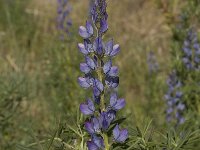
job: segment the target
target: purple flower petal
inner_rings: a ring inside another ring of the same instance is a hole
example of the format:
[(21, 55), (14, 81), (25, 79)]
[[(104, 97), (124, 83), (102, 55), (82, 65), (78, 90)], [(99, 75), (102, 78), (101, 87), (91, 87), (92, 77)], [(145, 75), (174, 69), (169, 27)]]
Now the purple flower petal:
[(185, 57), (182, 59), (185, 64), (189, 63), (190, 62), (188, 58), (186, 57)]
[(103, 33), (107, 31), (108, 29), (108, 25), (106, 20), (104, 19), (103, 18), (100, 22), (100, 32)]
[(95, 97), (99, 97), (101, 93), (101, 92), (96, 86), (94, 87), (93, 88), (93, 93)]
[(88, 150), (100, 150), (100, 149), (94, 142), (90, 141), (88, 141), (87, 144)]
[(119, 72), (118, 67), (114, 66), (112, 67), (111, 68), (108, 74), (109, 74), (109, 75), (114, 77), (118, 75)]
[(89, 52), (87, 53), (92, 52), (93, 52), (92, 47), (91, 41), (88, 39), (84, 39), (84, 43), (85, 49)]
[(173, 108), (171, 107), (169, 107), (166, 111), (167, 114), (171, 114), (173, 112)]
[(86, 62), (89, 67), (94, 70), (96, 67), (96, 65), (94, 61), (92, 61), (94, 60), (89, 57), (87, 56), (86, 55), (85, 60)]
[(89, 88), (91, 85), (88, 83), (86, 78), (80, 77), (79, 76), (78, 81), (81, 87), (85, 88)]
[(176, 97), (179, 98), (180, 98), (184, 95), (183, 94), (181, 91), (177, 91), (176, 93)]
[(102, 112), (100, 117), (102, 124), (102, 128), (104, 131), (108, 129), (110, 125), (110, 121), (107, 116), (107, 113), (106, 112)]
[(116, 88), (119, 84), (119, 77), (116, 77), (106, 76), (105, 82), (108, 87), (112, 88)]
[(126, 104), (124, 99), (121, 99), (117, 100), (117, 102), (113, 107), (114, 110), (118, 110), (122, 109), (125, 105)]
[(117, 94), (115, 93), (113, 93), (110, 98), (110, 104), (111, 108), (115, 110), (116, 111), (122, 109), (125, 105), (126, 104), (124, 99), (121, 99), (117, 100)]
[(180, 119), (179, 117), (179, 124), (183, 124), (185, 122), (185, 118), (181, 117)]
[(100, 132), (101, 124), (100, 120), (96, 118), (92, 118), (93, 126), (94, 130), (96, 133)]
[(185, 105), (181, 103), (179, 103), (177, 107), (177, 109), (182, 111), (183, 110), (185, 109)]
[(86, 28), (88, 33), (92, 35), (93, 33), (93, 29), (92, 25), (90, 21), (86, 21)]
[(126, 129), (122, 129), (120, 132), (119, 125), (116, 125), (116, 126), (113, 131), (114, 140), (117, 142), (122, 143), (126, 142), (125, 141), (128, 137), (128, 130)]
[(101, 55), (103, 52), (103, 43), (102, 38), (99, 37), (95, 39), (93, 46), (95, 52), (99, 55)]
[(79, 29), (79, 35), (82, 37), (87, 39), (88, 38), (92, 35), (90, 34), (89, 34), (87, 30), (84, 26), (80, 26)]
[(198, 64), (199, 62), (200, 64), (200, 57), (195, 56), (197, 57), (194, 58), (194, 62)]
[(126, 129), (124, 129), (120, 131), (120, 137), (118, 138), (118, 142), (123, 142), (121, 143), (125, 142), (125, 141), (128, 137), (128, 130)]
[(93, 126), (94, 125), (90, 122), (85, 122), (85, 128), (88, 133), (92, 135), (93, 134), (95, 133)]
[(108, 119), (110, 123), (116, 118), (116, 111), (113, 110), (109, 110), (107, 113), (107, 119)]
[(107, 42), (105, 46), (105, 55), (109, 56), (110, 54), (113, 49), (113, 40), (111, 40)]
[(95, 135), (92, 136), (92, 141), (100, 148), (104, 148), (105, 147), (104, 144), (103, 138)]
[(86, 27), (82, 26), (79, 27), (79, 35), (84, 38), (86, 39), (90, 38), (93, 34), (93, 28), (90, 22), (87, 21), (86, 23)]
[(89, 134), (94, 135), (92, 134), (98, 133), (102, 130), (101, 129), (102, 124), (100, 118), (93, 118), (92, 117), (91, 122), (86, 122), (85, 124), (85, 128)]
[(119, 124), (118, 126), (117, 124), (113, 130), (113, 135), (115, 140), (118, 139), (119, 135), (120, 136)]
[(100, 104), (100, 96), (95, 96), (94, 94), (94, 99), (95, 103)]
[(107, 74), (110, 70), (112, 65), (112, 61), (110, 60), (107, 62), (106, 62), (103, 68), (104, 73)]
[(113, 49), (110, 54), (111, 57), (115, 56), (119, 53), (120, 49), (120, 48), (119, 44), (117, 44), (113, 46)]
[(83, 114), (87, 115), (91, 115), (94, 114), (95, 108), (93, 103), (90, 99), (86, 101), (88, 102), (86, 103), (84, 103), (80, 104), (80, 110)]
[(104, 87), (102, 83), (97, 79), (95, 79), (94, 83), (95, 81), (95, 85), (97, 88), (98, 89), (102, 92), (104, 89)]
[(91, 68), (85, 63), (81, 63), (80, 66), (80, 70), (84, 73), (86, 74), (90, 72), (91, 70)]
[(88, 52), (85, 48), (84, 44), (80, 43), (79, 42), (78, 47), (81, 53), (84, 53), (82, 54), (87, 55), (88, 53)]
[(117, 100), (117, 94), (116, 93), (112, 93), (110, 99), (110, 105), (112, 108), (115, 104), (116, 106)]

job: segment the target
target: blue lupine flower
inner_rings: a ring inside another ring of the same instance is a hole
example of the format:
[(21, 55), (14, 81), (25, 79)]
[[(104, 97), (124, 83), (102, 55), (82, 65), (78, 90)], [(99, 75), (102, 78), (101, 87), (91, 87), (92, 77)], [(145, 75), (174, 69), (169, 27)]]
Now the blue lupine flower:
[(110, 70), (112, 66), (112, 61), (110, 60), (104, 64), (103, 69), (103, 70), (106, 75)]
[(101, 114), (102, 124), (102, 129), (105, 131), (108, 129), (112, 120), (109, 118), (107, 113), (106, 112), (102, 112)]
[(197, 33), (192, 29), (190, 29), (184, 42), (183, 45), (182, 52), (183, 50), (183, 59), (182, 59), (185, 66), (188, 70), (200, 70), (200, 45), (199, 45)]
[(80, 77), (79, 76), (78, 81), (81, 87), (86, 88), (88, 88), (92, 86), (93, 85), (93, 81), (91, 81), (91, 79), (87, 77)]
[(85, 45), (81, 43), (80, 44), (79, 42), (78, 47), (81, 53), (85, 54), (86, 56), (89, 52)]
[(103, 138), (100, 136), (93, 135), (92, 138), (92, 142), (93, 140), (95, 144), (100, 148), (104, 148)]
[(80, 65), (80, 69), (83, 73), (88, 74), (91, 70), (91, 68), (86, 64), (88, 63), (81, 63)]
[(99, 150), (105, 147), (104, 145), (103, 138), (100, 136), (93, 135), (92, 138), (92, 140), (87, 142), (87, 144), (88, 150)]
[(88, 141), (87, 144), (88, 150), (99, 150), (100, 148), (92, 141)]
[(96, 133), (100, 133), (102, 125), (102, 120), (99, 116), (99, 118), (94, 118), (96, 117), (92, 118), (90, 122), (86, 122), (85, 124), (85, 128), (88, 132), (89, 134), (94, 135)]
[(172, 74), (170, 74), (168, 79), (167, 82), (169, 88), (167, 94), (165, 95), (165, 99), (167, 103), (166, 118), (168, 122), (170, 122), (174, 120), (179, 124), (183, 123), (184, 118), (183, 114), (185, 109), (185, 105), (182, 101), (183, 94), (180, 90), (180, 89), (182, 85), (177, 76), (175, 71), (173, 71)]
[(106, 76), (105, 81), (106, 85), (110, 88), (116, 88), (119, 84), (119, 77), (116, 77)]
[(91, 37), (93, 34), (93, 29), (92, 25), (90, 21), (86, 21), (86, 27), (82, 26), (79, 27), (79, 35), (84, 38), (86, 39)]
[(96, 67), (95, 61), (89, 57), (87, 55), (85, 58), (86, 63), (90, 68), (94, 70)]
[(147, 59), (148, 69), (150, 74), (155, 73), (158, 71), (159, 67), (158, 63), (156, 59), (156, 57), (154, 53), (155, 52), (150, 51), (148, 54)]
[[(107, 19), (108, 17), (106, 10), (107, 5), (105, 0), (95, 0), (92, 7), (91, 12), (92, 22), (87, 21), (85, 26), (81, 26), (79, 29), (79, 34), (83, 39), (84, 43), (79, 43), (78, 47), (80, 51), (85, 57), (85, 62), (80, 63), (80, 70), (84, 73), (84, 77), (79, 77), (78, 81), (81, 87), (88, 89), (88, 88), (92, 89), (93, 95), (93, 101), (90, 98), (87, 102), (80, 105), (80, 110), (83, 114), (89, 116), (85, 124), (85, 130), (90, 134), (90, 139), (87, 143), (88, 150), (97, 150), (104, 149), (104, 140), (107, 140), (109, 138), (101, 138), (108, 136), (108, 130), (110, 129), (110, 125), (115, 122), (117, 111), (121, 109), (125, 106), (125, 99), (118, 99), (117, 93), (112, 93), (110, 97), (110, 101), (104, 99), (106, 94), (115, 89), (119, 84), (119, 76), (118, 78), (119, 71), (118, 67), (112, 65), (112, 61), (113, 57), (119, 53), (120, 49), (119, 43), (114, 45), (113, 39), (104, 44), (103, 39), (103, 35), (108, 29)], [(127, 139), (128, 135), (128, 131), (126, 130), (119, 131), (119, 136), (117, 132), (117, 128), (115, 128), (114, 135), (114, 139), (118, 142), (122, 143)], [(94, 102), (98, 105), (95, 110)], [(96, 33), (94, 33), (94, 29), (97, 29)], [(94, 37), (95, 34), (98, 37)], [(105, 148), (109, 149), (108, 147)]]
[(196, 70), (200, 70), (200, 45), (197, 40), (196, 40), (193, 46), (194, 50), (194, 65)]
[(60, 39), (63, 40), (64, 40), (64, 37), (66, 33), (69, 33), (69, 29), (72, 25), (72, 21), (69, 17), (70, 11), (71, 13), (71, 8), (68, 2), (70, 1), (67, 0), (57, 0), (58, 7), (57, 8), (57, 14), (58, 12), (57, 21), (57, 27), (60, 32), (61, 32)]
[(93, 8), (91, 9), (91, 13), (92, 19), (94, 23), (95, 24), (100, 23), (101, 27), (100, 25), (100, 30), (103, 34), (102, 30), (103, 31), (105, 32), (106, 28), (105, 27), (109, 28), (108, 27), (107, 22), (108, 15), (106, 11), (106, 9), (107, 5), (105, 0), (95, 0), (95, 2), (93, 4)]
[(92, 115), (95, 111), (94, 103), (89, 99), (88, 98), (87, 103), (83, 103), (80, 105), (80, 109), (83, 114), (88, 115)]
[(83, 55), (87, 55), (92, 52), (93, 52), (92, 47), (92, 45), (89, 39), (84, 39), (84, 44), (80, 43), (79, 42), (78, 47), (81, 53), (85, 54)]
[(105, 55), (112, 57), (116, 56), (119, 52), (120, 51), (120, 47), (119, 44), (115, 44), (114, 46), (113, 40), (111, 40), (107, 42), (105, 46)]
[(119, 99), (118, 101), (117, 94), (115, 93), (113, 93), (110, 98), (110, 107), (114, 110), (116, 111), (122, 109), (125, 105), (125, 100), (123, 99)]
[(113, 131), (114, 140), (117, 142), (121, 143), (125, 142), (125, 141), (128, 137), (128, 133), (127, 129), (123, 129), (121, 130), (119, 129), (119, 125), (116, 125)]
[(94, 51), (99, 55), (102, 55), (103, 53), (103, 42), (101, 37), (97, 37), (94, 42), (93, 47)]
[(117, 66), (112, 66), (112, 63), (110, 59), (103, 67), (103, 70), (104, 72), (107, 76), (116, 77), (118, 76), (118, 73), (119, 71)]

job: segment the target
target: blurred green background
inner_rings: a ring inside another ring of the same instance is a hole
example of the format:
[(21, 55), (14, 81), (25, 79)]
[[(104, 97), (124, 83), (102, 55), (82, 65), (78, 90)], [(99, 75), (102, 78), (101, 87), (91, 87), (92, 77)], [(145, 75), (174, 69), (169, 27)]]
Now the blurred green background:
[[(22, 149), (17, 145), (29, 145), (31, 143), (50, 137), (60, 122), (65, 121), (73, 126), (73, 119), (76, 115), (80, 102), (84, 101), (88, 93), (84, 90), (80, 88), (77, 82), (77, 77), (82, 75), (79, 69), (79, 63), (84, 60), (77, 48), (77, 43), (82, 41), (78, 34), (78, 26), (83, 25), (88, 17), (89, 4), (88, 0), (71, 0), (70, 3), (72, 10), (70, 16), (73, 25), (70, 29), (70, 36), (67, 33), (64, 41), (59, 40), (59, 32), (56, 27), (57, 5), (57, 0), (0, 0), (0, 150), (11, 150)], [(127, 124), (135, 124), (142, 125), (145, 118), (152, 118), (154, 127), (159, 129), (163, 124), (165, 127), (165, 104), (163, 98), (167, 88), (166, 81), (168, 75), (172, 68), (171, 55), (173, 34), (171, 29), (171, 25), (176, 23), (175, 18), (187, 4), (187, 0), (182, 1), (174, 0), (108, 0), (109, 28), (107, 35), (104, 39), (114, 38), (115, 42), (119, 43), (121, 47), (120, 55), (115, 59), (115, 63), (120, 69), (120, 85), (118, 89), (120, 96), (126, 97), (127, 105), (123, 111), (124, 115), (131, 115), (127, 120)], [(159, 69), (157, 73), (152, 76), (149, 75), (147, 61), (147, 56), (150, 51), (154, 52), (159, 65)]]

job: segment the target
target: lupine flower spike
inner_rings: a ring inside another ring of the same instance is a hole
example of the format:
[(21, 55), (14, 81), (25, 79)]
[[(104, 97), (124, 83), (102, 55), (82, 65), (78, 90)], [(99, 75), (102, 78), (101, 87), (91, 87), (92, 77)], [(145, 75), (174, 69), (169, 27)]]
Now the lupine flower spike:
[(198, 41), (198, 38), (197, 33), (195, 33), (193, 29), (190, 29), (186, 38), (183, 45), (183, 62), (185, 66), (188, 70), (199, 70), (200, 72), (200, 45)]
[(175, 124), (180, 124), (184, 123), (185, 119), (183, 115), (184, 115), (185, 105), (182, 101), (183, 94), (180, 90), (182, 84), (179, 80), (177, 76), (175, 71), (174, 71), (169, 75), (169, 79), (167, 81), (168, 87), (168, 91), (166, 95), (165, 94), (165, 99), (167, 104), (166, 117), (167, 121), (170, 122), (174, 121), (177, 123)]
[(72, 25), (72, 21), (69, 17), (70, 11), (71, 13), (71, 8), (68, 2), (70, 1), (68, 0), (57, 0), (58, 7), (57, 8), (57, 15), (58, 13), (57, 20), (57, 28), (60, 32), (60, 39), (63, 40), (64, 40), (65, 35), (68, 34), (69, 34), (69, 29)]
[[(77, 79), (81, 87), (85, 89), (91, 89), (93, 93), (93, 96), (80, 105), (80, 110), (87, 118), (88, 116), (87, 120), (84, 124), (85, 130), (89, 133), (90, 137), (87, 143), (88, 150), (98, 150), (102, 149), (109, 150), (113, 143), (124, 143), (128, 137), (128, 133), (127, 129), (120, 129), (118, 124), (113, 124), (116, 118), (117, 112), (122, 109), (125, 105), (125, 100), (122, 98), (118, 98), (117, 93), (113, 92), (115, 88), (119, 85), (119, 78), (118, 76), (119, 70), (117, 66), (113, 66), (112, 59), (119, 53), (120, 49), (119, 45), (114, 43), (113, 39), (112, 39), (105, 43), (103, 41), (103, 36), (109, 28), (107, 23), (108, 15), (106, 9), (107, 5), (105, 0), (96, 0), (92, 3), (91, 14), (91, 21), (86, 21), (85, 26), (80, 26), (79, 30), (79, 34), (83, 39), (83, 43), (79, 43), (78, 47), (80, 51), (85, 57), (85, 62), (80, 63), (80, 69), (84, 74), (84, 76)], [(113, 128), (113, 136), (111, 139), (108, 134), (108, 130), (111, 129), (111, 123)], [(105, 94), (110, 94), (110, 99), (106, 100), (105, 98)]]

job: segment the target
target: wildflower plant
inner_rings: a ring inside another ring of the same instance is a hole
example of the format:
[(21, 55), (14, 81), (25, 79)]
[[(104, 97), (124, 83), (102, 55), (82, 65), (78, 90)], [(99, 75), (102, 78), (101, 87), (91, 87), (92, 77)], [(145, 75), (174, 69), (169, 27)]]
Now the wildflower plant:
[(63, 40), (64, 40), (66, 34), (69, 34), (69, 29), (72, 25), (72, 21), (69, 17), (70, 11), (71, 13), (71, 8), (69, 4), (69, 0), (57, 0), (58, 7), (57, 8), (57, 28), (60, 33), (60, 39)]
[(177, 19), (171, 21), (170, 25), (172, 30), (173, 35), (172, 42), (172, 52), (171, 50), (172, 58), (172, 70), (176, 70), (176, 74), (177, 78), (181, 83), (181, 87), (179, 88), (182, 92), (182, 96), (181, 97), (182, 101), (187, 109), (184, 109), (185, 118), (189, 115), (194, 116), (196, 117), (192, 117), (194, 122), (198, 122), (199, 115), (200, 109), (198, 108), (199, 104), (199, 95), (200, 97), (199, 85), (200, 79), (199, 62), (199, 49), (198, 28), (200, 22), (199, 17), (200, 12), (199, 9), (199, 1), (197, 0), (191, 0), (184, 3), (186, 4), (182, 6), (180, 13), (179, 12), (178, 16), (173, 16), (176, 14), (172, 14), (170, 15)]
[(190, 29), (185, 40), (184, 39), (183, 50), (182, 48), (183, 52), (183, 62), (185, 66), (188, 70), (200, 70), (200, 45), (198, 41), (198, 37), (196, 31), (195, 33), (193, 29)]
[(168, 81), (167, 79), (168, 90), (166, 96), (165, 94), (166, 105), (167, 103), (166, 118), (167, 122), (174, 122), (176, 124), (181, 124), (185, 122), (185, 119), (183, 115), (184, 115), (185, 105), (183, 102), (183, 92), (179, 89), (182, 87), (182, 83), (181, 82), (178, 78), (176, 74), (176, 71), (173, 71), (169, 76)]
[[(125, 105), (125, 100), (122, 98), (118, 98), (117, 93), (112, 91), (119, 85), (119, 79), (118, 75), (119, 71), (118, 67), (113, 65), (112, 61), (117, 54), (119, 53), (120, 49), (120, 45), (114, 43), (113, 39), (112, 39), (105, 43), (103, 41), (103, 37), (108, 29), (108, 25), (107, 21), (108, 17), (106, 10), (107, 5), (105, 0), (95, 0), (92, 7), (91, 12), (92, 21), (86, 21), (86, 26), (80, 26), (79, 31), (80, 36), (83, 38), (83, 43), (79, 43), (78, 47), (80, 51), (85, 57), (85, 62), (80, 64), (80, 70), (84, 73), (84, 77), (79, 77), (78, 81), (81, 87), (92, 90), (93, 94), (92, 98), (88, 98), (84, 103), (80, 104), (80, 110), (87, 118), (84, 124), (84, 128), (88, 133), (90, 137), (87, 142), (87, 146), (89, 150), (98, 150), (102, 149), (109, 150), (113, 144), (118, 143), (124, 143), (128, 137), (128, 129), (121, 129), (116, 119), (117, 112), (122, 109)], [(109, 102), (105, 97), (110, 97)], [(112, 130), (112, 139), (110, 133)]]

